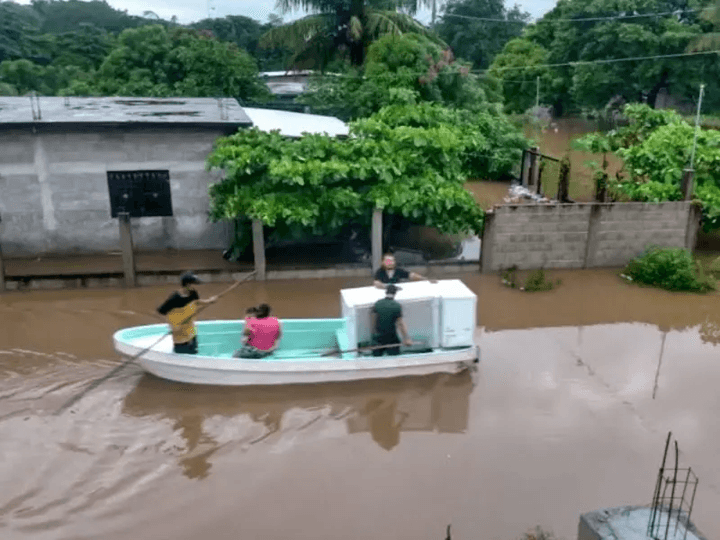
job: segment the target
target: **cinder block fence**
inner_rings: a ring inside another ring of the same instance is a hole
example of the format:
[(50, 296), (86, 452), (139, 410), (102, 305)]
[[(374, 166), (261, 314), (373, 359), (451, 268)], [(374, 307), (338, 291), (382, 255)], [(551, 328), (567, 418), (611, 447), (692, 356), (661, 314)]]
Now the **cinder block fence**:
[(485, 274), (515, 266), (519, 269), (554, 268), (582, 268), (623, 266), (650, 246), (683, 247), (692, 250), (695, 244), (700, 218), (699, 209), (689, 201), (656, 203), (604, 203), (537, 205), (509, 205), (497, 207), (487, 213), (485, 228), (482, 240), (481, 269)]

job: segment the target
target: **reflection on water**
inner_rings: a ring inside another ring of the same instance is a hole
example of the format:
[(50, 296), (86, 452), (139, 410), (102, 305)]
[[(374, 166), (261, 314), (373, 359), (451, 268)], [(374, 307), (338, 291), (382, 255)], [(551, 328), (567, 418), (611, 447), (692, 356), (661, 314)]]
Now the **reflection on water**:
[(715, 345), (720, 344), (720, 326), (717, 322), (706, 319), (700, 326), (699, 332), (700, 336), (704, 343), (709, 343)]
[(296, 434), (318, 420), (344, 422), (347, 434), (368, 433), (381, 448), (390, 451), (400, 443), (401, 432), (414, 431), (448, 433), (463, 433), (467, 428), (469, 412), (469, 398), (473, 388), (472, 374), (467, 371), (454, 375), (443, 374), (391, 380), (280, 387), (252, 387), (248, 388), (196, 386), (162, 380), (145, 374), (123, 400), (122, 413), (130, 416), (169, 419), (184, 441), (186, 450), (178, 459), (187, 478), (205, 478), (211, 470), (210, 458), (222, 446), (205, 427), (207, 422), (218, 417), (243, 427), (244, 433), (239, 434), (245, 448), (261, 442), (272, 443), (272, 437), (280, 438), (288, 432)]

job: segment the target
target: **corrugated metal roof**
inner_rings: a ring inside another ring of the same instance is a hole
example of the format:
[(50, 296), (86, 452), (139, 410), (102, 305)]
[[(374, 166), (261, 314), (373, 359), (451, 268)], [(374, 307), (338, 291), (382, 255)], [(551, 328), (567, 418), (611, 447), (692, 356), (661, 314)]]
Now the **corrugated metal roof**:
[(26, 97), (0, 97), (0, 124), (72, 124), (85, 123), (112, 124), (116, 123), (191, 124), (238, 126), (250, 125), (251, 121), (235, 99), (227, 98), (146, 98), (124, 97), (83, 98), (73, 97), (40, 97), (34, 98)]
[(334, 117), (267, 109), (245, 107), (243, 109), (252, 121), (254, 126), (265, 132), (279, 130), (281, 134), (290, 137), (300, 137), (304, 132), (316, 134), (324, 133), (331, 136), (348, 136), (349, 128), (343, 121)]

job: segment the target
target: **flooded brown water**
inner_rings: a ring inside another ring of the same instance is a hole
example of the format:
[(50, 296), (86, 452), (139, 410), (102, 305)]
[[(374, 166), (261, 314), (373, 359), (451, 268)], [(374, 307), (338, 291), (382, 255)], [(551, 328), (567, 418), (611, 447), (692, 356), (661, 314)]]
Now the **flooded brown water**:
[[(524, 129), (525, 135), (536, 142), (542, 154), (560, 159), (567, 155), (570, 161), (571, 168), (569, 194), (572, 199), (579, 201), (589, 201), (593, 200), (595, 188), (593, 177), (594, 170), (590, 163), (602, 164), (603, 155), (578, 150), (573, 141), (585, 135), (599, 130), (598, 121), (570, 117), (555, 119), (548, 125), (526, 125)], [(548, 162), (543, 175), (545, 188), (547, 193), (556, 194), (559, 171), (559, 164)], [(622, 160), (614, 155), (607, 155), (608, 167), (609, 174), (614, 175), (622, 166)]]
[[(503, 288), (497, 276), (460, 276), (479, 296), (477, 335), (483, 355), (477, 372), (387, 381), (275, 388), (228, 388), (188, 386), (156, 379), (131, 366), (56, 417), (53, 412), (84, 385), (119, 363), (109, 340), (115, 329), (154, 322), (150, 314), (171, 288), (13, 293), (0, 296), (0, 536), (1, 540), (284, 539), (440, 539), (451, 522), (454, 539), (512, 540), (538, 524), (569, 540), (575, 538), (579, 514), (601, 507), (649, 503), (668, 429), (679, 439), (682, 463), (693, 467), (700, 479), (693, 520), (709, 539), (720, 535), (720, 422), (719, 298), (640, 289), (622, 282), (612, 271), (554, 272), (563, 282), (555, 291), (531, 294)], [(268, 301), (282, 318), (339, 316), (339, 288), (364, 284), (362, 279), (248, 283), (202, 313), (204, 319), (237, 317), (247, 305)], [(200, 290), (205, 295), (218, 293), (224, 285), (212, 284)]]

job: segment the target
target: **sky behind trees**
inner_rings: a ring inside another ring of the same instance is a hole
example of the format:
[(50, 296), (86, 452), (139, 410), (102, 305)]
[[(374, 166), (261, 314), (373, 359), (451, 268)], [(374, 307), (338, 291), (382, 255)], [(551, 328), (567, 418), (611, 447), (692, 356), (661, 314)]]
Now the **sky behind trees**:
[[(140, 15), (149, 10), (154, 12), (161, 18), (170, 20), (175, 15), (180, 23), (186, 24), (210, 17), (224, 17), (228, 15), (243, 15), (262, 22), (267, 22), (268, 15), (272, 13), (281, 14), (275, 5), (275, 0), (108, 0), (109, 5), (120, 10), (127, 10), (130, 15)], [(516, 3), (525, 11), (529, 12), (533, 18), (541, 16), (555, 5), (555, 0), (518, 0), (514, 2), (506, 0), (506, 4), (509, 8)], [(428, 8), (419, 11), (416, 18), (424, 23), (428, 23), (430, 19), (430, 12)], [(303, 16), (303, 12), (297, 11), (282, 15), (284, 20), (288, 21)], [(15, 0), (20, 4), (30, 4), (30, 0)]]

